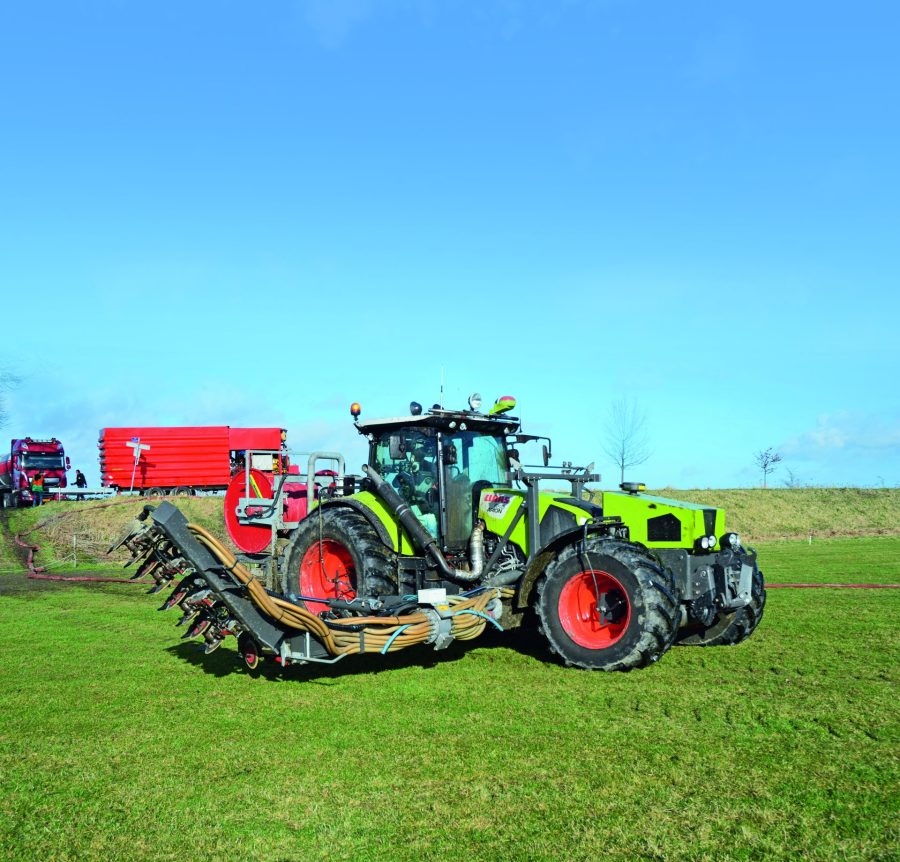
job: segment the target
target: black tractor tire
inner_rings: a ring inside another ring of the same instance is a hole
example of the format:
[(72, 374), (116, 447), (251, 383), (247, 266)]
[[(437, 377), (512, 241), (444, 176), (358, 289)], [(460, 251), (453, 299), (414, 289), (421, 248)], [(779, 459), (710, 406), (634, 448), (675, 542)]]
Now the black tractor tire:
[(750, 603), (743, 608), (719, 613), (711, 625), (707, 627), (695, 625), (686, 627), (679, 631), (676, 640), (677, 645), (694, 646), (733, 646), (747, 639), (755, 631), (761, 620), (766, 602), (766, 594), (763, 573), (756, 567), (753, 574)]
[[(296, 597), (303, 594), (336, 598), (344, 598), (394, 595), (398, 593), (396, 554), (382, 543), (375, 529), (361, 513), (344, 506), (325, 506), (308, 516), (291, 535), (283, 556), (282, 577), (282, 591), (285, 596), (317, 614), (327, 608), (321, 602), (305, 602)], [(305, 577), (308, 586), (305, 594), (301, 586), (301, 580)], [(300, 571), (305, 562), (306, 574)], [(310, 590), (310, 581), (316, 587)]]
[(625, 671), (646, 666), (658, 660), (674, 642), (678, 623), (679, 591), (673, 575), (641, 546), (611, 539), (589, 538), (583, 548), (580, 542), (565, 546), (551, 562), (537, 584), (536, 608), (541, 633), (547, 638), (550, 648), (565, 664), (593, 670)]

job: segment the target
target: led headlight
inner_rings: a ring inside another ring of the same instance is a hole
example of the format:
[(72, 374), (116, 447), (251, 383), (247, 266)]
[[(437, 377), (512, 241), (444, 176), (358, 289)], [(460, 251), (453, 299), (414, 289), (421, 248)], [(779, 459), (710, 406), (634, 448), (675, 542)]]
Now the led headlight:
[(741, 545), (739, 534), (735, 533), (728, 533), (725, 537), (727, 541), (731, 548), (736, 550)]
[(717, 541), (716, 537), (714, 535), (710, 535), (708, 538), (708, 546), (710, 549), (715, 548)]
[(709, 538), (705, 536), (701, 538), (700, 543), (702, 550), (706, 550), (710, 547), (709, 542)]
[(481, 408), (482, 404), (482, 396), (476, 392), (469, 396), (468, 400), (469, 406), (472, 411), (477, 411)]

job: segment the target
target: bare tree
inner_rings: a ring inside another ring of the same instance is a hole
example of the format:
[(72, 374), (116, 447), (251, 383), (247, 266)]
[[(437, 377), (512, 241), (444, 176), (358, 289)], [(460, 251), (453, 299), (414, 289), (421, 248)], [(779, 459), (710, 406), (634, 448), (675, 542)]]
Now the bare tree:
[(778, 453), (773, 451), (772, 446), (764, 450), (759, 451), (755, 456), (755, 462), (763, 474), (763, 488), (767, 488), (767, 476), (774, 472), (778, 463), (782, 461), (782, 456)]
[(610, 404), (608, 417), (604, 427), (603, 449), (620, 469), (620, 481), (624, 482), (625, 470), (643, 463), (648, 460), (652, 453), (646, 429), (646, 416), (633, 398), (621, 397)]
[(3, 393), (17, 385), (20, 381), (20, 378), (7, 371), (0, 371), (0, 429), (5, 425), (8, 419), (8, 413)]
[(804, 482), (801, 477), (794, 473), (794, 471), (787, 467), (787, 479), (782, 480), (785, 487), (789, 489), (796, 489), (804, 487)]

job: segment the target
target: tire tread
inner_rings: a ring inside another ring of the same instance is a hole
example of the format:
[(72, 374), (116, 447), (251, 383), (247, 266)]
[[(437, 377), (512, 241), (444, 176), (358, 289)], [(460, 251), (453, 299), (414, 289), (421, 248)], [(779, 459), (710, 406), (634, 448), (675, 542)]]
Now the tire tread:
[(644, 620), (639, 638), (625, 656), (605, 664), (602, 655), (591, 656), (590, 660), (575, 654), (568, 646), (563, 636), (556, 632), (553, 617), (554, 611), (543, 599), (548, 586), (570, 559), (582, 553), (576, 544), (566, 546), (549, 565), (537, 584), (536, 607), (540, 631), (548, 641), (550, 651), (560, 657), (565, 664), (591, 670), (624, 671), (648, 666), (658, 660), (672, 645), (677, 633), (679, 591), (673, 575), (652, 556), (638, 545), (616, 540), (595, 538), (588, 540), (587, 554), (588, 560), (595, 555), (609, 556), (628, 568), (640, 584), (645, 602)]

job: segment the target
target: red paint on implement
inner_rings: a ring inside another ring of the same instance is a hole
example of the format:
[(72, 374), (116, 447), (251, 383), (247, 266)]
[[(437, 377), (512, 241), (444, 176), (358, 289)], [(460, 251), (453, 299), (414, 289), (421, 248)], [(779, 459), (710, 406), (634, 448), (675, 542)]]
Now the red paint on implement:
[[(351, 600), (357, 596), (350, 577), (350, 573), (353, 569), (353, 561), (347, 549), (341, 543), (331, 539), (324, 539), (309, 547), (301, 561), (299, 575), (299, 593), (304, 596)], [(315, 614), (328, 609), (328, 605), (318, 602), (304, 601), (308, 611)]]
[[(622, 637), (630, 621), (631, 609), (626, 593), (619, 581), (607, 572), (587, 570), (576, 574), (562, 588), (558, 604), (559, 618), (564, 630), (575, 643), (589, 649), (604, 649), (613, 645)], [(597, 606), (600, 594), (607, 594), (607, 603), (612, 598), (619, 598), (627, 604), (624, 618), (616, 622), (602, 622)]]
[[(225, 521), (228, 533), (241, 550), (247, 553), (260, 553), (266, 550), (272, 541), (272, 530), (270, 525), (240, 524), (235, 510), (239, 499), (246, 495), (246, 481), (245, 472), (241, 471), (232, 478), (225, 495), (224, 508)], [(268, 475), (253, 468), (250, 472), (250, 497), (261, 497), (271, 499), (273, 495), (273, 485)], [(247, 507), (252, 509), (258, 514), (262, 513), (262, 507)]]

